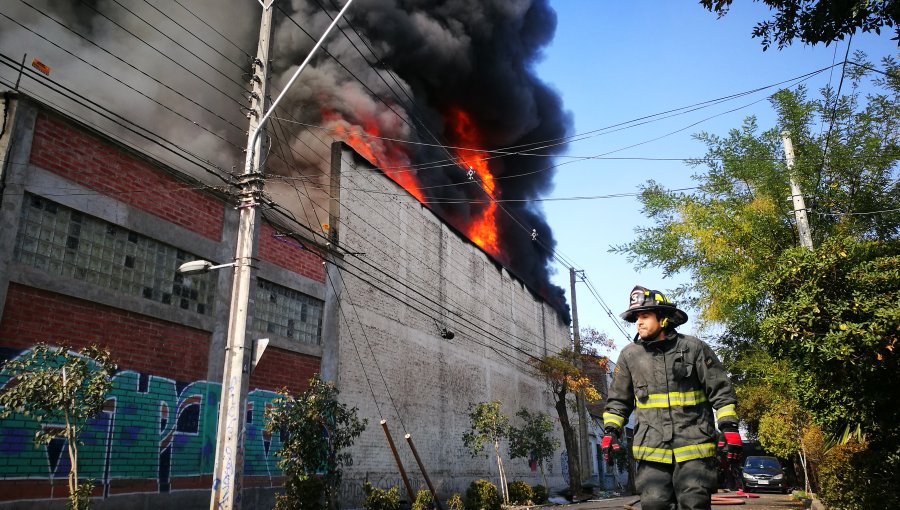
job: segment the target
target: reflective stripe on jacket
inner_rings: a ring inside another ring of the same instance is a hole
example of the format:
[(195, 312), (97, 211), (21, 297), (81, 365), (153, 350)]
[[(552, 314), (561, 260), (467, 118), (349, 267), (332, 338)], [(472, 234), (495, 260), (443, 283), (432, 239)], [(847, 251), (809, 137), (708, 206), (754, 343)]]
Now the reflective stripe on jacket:
[(621, 428), (632, 411), (636, 412), (633, 445), (633, 454), (636, 459), (665, 463), (682, 462), (694, 459), (714, 456), (717, 436), (715, 422), (716, 416), (720, 427), (727, 424), (737, 425), (738, 419), (735, 410), (735, 394), (726, 372), (711, 348), (697, 338), (672, 332), (663, 340), (648, 342), (638, 339), (622, 351), (616, 366), (603, 417), (604, 425)]

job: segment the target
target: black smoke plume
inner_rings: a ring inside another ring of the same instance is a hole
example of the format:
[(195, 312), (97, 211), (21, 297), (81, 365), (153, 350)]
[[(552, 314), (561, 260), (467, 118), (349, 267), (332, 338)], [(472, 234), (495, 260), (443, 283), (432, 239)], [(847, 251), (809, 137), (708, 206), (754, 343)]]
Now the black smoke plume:
[[(449, 121), (453, 111), (465, 111), (477, 128), (480, 149), (535, 153), (543, 156), (488, 153), (498, 199), (505, 200), (497, 212), (500, 254), (495, 258), (556, 308), (567, 321), (569, 313), (562, 288), (550, 284), (549, 272), (555, 241), (540, 207), (529, 201), (546, 195), (552, 187), (552, 157), (566, 147), (556, 141), (566, 136), (572, 123), (557, 94), (534, 74), (534, 66), (556, 30), (556, 17), (547, 0), (355, 0), (344, 20), (290, 90), (276, 115), (317, 127), (358, 129), (375, 123), (380, 136), (418, 143), (404, 144), (383, 140), (374, 143), (384, 154), (400, 155), (420, 182), (428, 206), (460, 231), (485, 208), (489, 199), (479, 184), (469, 179), (456, 154), (435, 145), (460, 145)], [(53, 69), (50, 77), (198, 154), (206, 155), (222, 169), (243, 168), (248, 75), (256, 50), (261, 6), (249, 0), (82, 0), (68, 3), (54, 0), (8, 0), (0, 11), (0, 52), (17, 62), (24, 53), (39, 58)], [(273, 96), (281, 89), (342, 6), (343, 0), (275, 0), (275, 35), (271, 60)], [(326, 175), (329, 132), (280, 119), (268, 127), (276, 135), (267, 163), (268, 171), (320, 180)], [(66, 106), (66, 98), (26, 78), (21, 88), (50, 103)], [(5, 84), (17, 82), (17, 71), (7, 66), (0, 73)], [(82, 118), (100, 125), (104, 119), (82, 110)], [(166, 155), (145, 147), (166, 162)], [(114, 126), (110, 130), (128, 136)]]
[[(324, 88), (313, 87), (293, 97), (296, 115), (307, 116), (313, 103), (323, 103), (350, 124), (363, 124), (365, 119), (378, 119), (380, 135), (424, 144), (403, 146), (431, 208), (460, 230), (490, 201), (480, 185), (469, 178), (460, 164), (428, 165), (453, 159), (457, 155), (429, 144), (458, 145), (456, 136), (449, 128), (448, 117), (456, 110), (466, 111), (480, 134), (480, 149), (533, 152), (543, 156), (489, 153), (491, 172), (496, 180), (495, 198), (505, 200), (497, 214), (501, 263), (554, 306), (568, 322), (569, 312), (564, 290), (550, 283), (549, 269), (555, 241), (541, 209), (528, 201), (548, 194), (552, 187), (552, 156), (566, 149), (560, 141), (570, 131), (571, 119), (558, 94), (536, 76), (533, 67), (556, 30), (556, 16), (547, 0), (455, 0), (451, 1), (357, 0), (346, 16), (352, 28), (342, 25), (343, 35), (326, 45), (327, 51), (371, 87), (366, 90), (326, 53), (315, 59), (316, 79)], [(310, 33), (320, 34), (332, 18), (323, 11), (337, 12), (339, 5), (328, 0), (295, 0), (291, 13), (280, 24), (282, 34), (294, 33), (286, 40), (278, 38), (276, 65), (292, 73), (289, 63), (301, 61), (313, 44), (312, 39), (297, 45), (296, 27), (291, 28), (294, 18), (315, 21)]]

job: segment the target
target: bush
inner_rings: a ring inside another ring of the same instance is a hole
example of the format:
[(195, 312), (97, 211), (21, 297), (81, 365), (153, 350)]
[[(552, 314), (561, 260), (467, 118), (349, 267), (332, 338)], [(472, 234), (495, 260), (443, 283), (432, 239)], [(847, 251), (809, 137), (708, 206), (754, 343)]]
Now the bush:
[(549, 497), (549, 492), (547, 488), (542, 485), (535, 485), (532, 490), (533, 490), (533, 496), (532, 501), (536, 504), (541, 504), (546, 503)]
[(472, 482), (466, 491), (465, 500), (465, 510), (500, 510), (502, 500), (499, 494), (496, 486), (487, 480), (480, 479)]
[(399, 510), (400, 506), (400, 496), (398, 488), (394, 486), (386, 490), (372, 486), (368, 481), (364, 483), (363, 490), (365, 495), (364, 500), (364, 507), (368, 510)]
[(520, 480), (516, 480), (508, 484), (508, 491), (510, 503), (516, 505), (524, 505), (531, 504), (534, 499), (534, 489), (527, 483)]
[(276, 503), (275, 510), (325, 510), (324, 498), (325, 492), (325, 483), (323, 478), (318, 476), (315, 476), (304, 479), (294, 477), (287, 478), (285, 482), (285, 494), (275, 494)]
[(896, 480), (898, 465), (897, 455), (886, 448), (864, 443), (853, 442), (834, 446), (829, 450), (819, 470), (820, 498), (829, 510), (860, 510), (876, 508), (900, 508), (900, 489)]
[(415, 501), (412, 503), (411, 510), (430, 510), (433, 506), (433, 499), (430, 491), (425, 489), (420, 489), (415, 496)]
[(453, 493), (447, 502), (447, 506), (448, 510), (464, 510), (464, 505), (462, 497), (459, 493)]

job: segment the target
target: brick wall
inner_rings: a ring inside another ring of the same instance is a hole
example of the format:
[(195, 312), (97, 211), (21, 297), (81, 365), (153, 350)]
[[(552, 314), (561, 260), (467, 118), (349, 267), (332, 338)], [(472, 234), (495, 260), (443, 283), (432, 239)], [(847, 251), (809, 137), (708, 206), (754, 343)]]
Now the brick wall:
[(313, 356), (294, 352), (274, 347), (268, 347), (252, 374), (250, 381), (251, 388), (258, 388), (268, 390), (277, 391), (286, 386), (293, 393), (303, 392), (308, 386), (308, 381), (320, 370), (320, 358)]
[[(90, 420), (81, 436), (84, 443), (79, 450), (80, 475), (97, 480), (96, 496), (121, 494), (162, 493), (184, 489), (207, 489), (211, 487), (221, 381), (206, 380), (213, 333), (54, 292), (10, 282), (0, 323), (0, 390), (7, 382), (2, 360), (19, 356), (39, 342), (79, 349), (95, 343), (109, 349), (118, 368), (104, 411)], [(153, 165), (53, 115), (39, 111), (35, 124), (30, 163), (89, 189), (156, 216), (216, 242), (221, 242), (227, 205), (214, 196), (197, 189)], [(270, 347), (251, 377), (245, 443), (244, 484), (248, 487), (276, 487), (284, 483), (274, 455), (281, 447), (280, 436), (264, 432), (264, 412), (281, 387), (301, 392), (321, 365), (318, 357)], [(31, 437), (40, 424), (27, 417), (15, 414), (0, 420), (0, 502), (27, 499), (58, 499), (67, 497), (66, 478), (69, 467), (63, 443), (56, 442), (35, 449)], [(259, 251), (262, 259), (321, 283), (325, 281), (321, 258), (292, 240), (280, 241), (271, 225), (263, 224)], [(161, 494), (152, 506), (167, 507), (171, 501)]]
[(263, 223), (260, 231), (259, 242), (259, 257), (264, 260), (319, 282), (325, 282), (323, 258), (318, 251), (306, 245), (302, 245), (289, 237), (275, 236), (279, 233), (269, 224)]
[(177, 181), (159, 169), (108, 144), (87, 133), (80, 131), (56, 117), (40, 114), (36, 120), (30, 162), (81, 185), (90, 188), (216, 241), (220, 239), (223, 222), (223, 204), (213, 197), (191, 188), (189, 184)]
[(57, 345), (66, 344), (76, 350), (95, 343), (109, 349), (121, 370), (129, 370), (182, 380), (203, 379), (207, 370), (209, 333), (98, 304), (38, 289), (11, 283), (3, 316), (0, 322), (0, 345), (9, 348), (26, 349), (39, 342)]

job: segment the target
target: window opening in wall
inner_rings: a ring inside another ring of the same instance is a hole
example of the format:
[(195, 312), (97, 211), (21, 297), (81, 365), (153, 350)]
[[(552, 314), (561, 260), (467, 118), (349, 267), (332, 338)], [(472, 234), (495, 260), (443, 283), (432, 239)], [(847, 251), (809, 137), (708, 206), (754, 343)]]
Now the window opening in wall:
[(21, 221), (14, 251), (14, 260), (54, 275), (73, 278), (116, 291), (202, 314), (207, 314), (215, 296), (215, 279), (207, 274), (185, 279), (175, 270), (188, 258), (194, 259), (201, 258), (124, 228), (84, 214), (36, 195), (29, 195), (22, 209)]
[(257, 279), (257, 284), (253, 324), (252, 329), (259, 332), (274, 334), (292, 339), (302, 343), (313, 345), (321, 345), (321, 330), (324, 305), (323, 301), (286, 287), (261, 279)]

